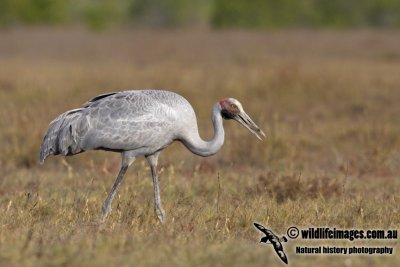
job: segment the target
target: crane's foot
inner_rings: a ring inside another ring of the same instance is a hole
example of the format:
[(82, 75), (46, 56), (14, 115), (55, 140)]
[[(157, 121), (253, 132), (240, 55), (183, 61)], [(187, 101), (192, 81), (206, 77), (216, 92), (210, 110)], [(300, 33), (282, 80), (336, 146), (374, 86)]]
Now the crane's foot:
[(99, 220), (100, 224), (104, 224), (106, 220), (107, 216), (107, 214), (101, 214), (100, 218), (100, 222)]
[(166, 218), (164, 210), (160, 207), (156, 207), (155, 209), (155, 213), (157, 216), (159, 220), (162, 224), (165, 224), (166, 220)]
[(102, 212), (100, 220), (101, 225), (102, 224), (104, 224), (106, 219), (108, 215), (111, 211), (111, 206), (106, 203), (104, 203), (102, 207)]

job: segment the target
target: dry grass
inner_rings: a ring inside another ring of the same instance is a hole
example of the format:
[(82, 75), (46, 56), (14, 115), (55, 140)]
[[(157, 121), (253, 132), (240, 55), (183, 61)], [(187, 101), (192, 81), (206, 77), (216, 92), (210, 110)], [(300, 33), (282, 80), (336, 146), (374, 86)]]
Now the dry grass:
[[(9, 266), (202, 266), (263, 266), (281, 264), (273, 251), (258, 244), (259, 233), (252, 227), (252, 222), (258, 221), (281, 233), (294, 224), (300, 227), (317, 226), (368, 228), (399, 228), (400, 154), (400, 74), (400, 37), (397, 31), (312, 32), (308, 31), (264, 32), (218, 32), (148, 31), (93, 33), (77, 30), (33, 30), (0, 31), (0, 137), (2, 148), (0, 159), (0, 265)], [(211, 105), (221, 97), (235, 97), (241, 101), (248, 112), (267, 134), (268, 140), (260, 142), (234, 122), (226, 122), (226, 144), (216, 156), (204, 159), (194, 156), (178, 143), (172, 146), (161, 155), (161, 196), (170, 222), (162, 227), (154, 217), (150, 172), (144, 161), (138, 160), (129, 170), (106, 225), (101, 229), (97, 223), (101, 205), (119, 167), (119, 155), (105, 152), (88, 152), (65, 160), (60, 157), (50, 158), (43, 167), (38, 165), (38, 151), (41, 140), (49, 121), (61, 112), (78, 106), (96, 94), (130, 88), (166, 88), (182, 94), (192, 103), (198, 115), (201, 135), (211, 137)], [(290, 263), (301, 266), (394, 266), (400, 259), (400, 253), (390, 257), (346, 257), (298, 256), (293, 253), (294, 240), (287, 248)]]

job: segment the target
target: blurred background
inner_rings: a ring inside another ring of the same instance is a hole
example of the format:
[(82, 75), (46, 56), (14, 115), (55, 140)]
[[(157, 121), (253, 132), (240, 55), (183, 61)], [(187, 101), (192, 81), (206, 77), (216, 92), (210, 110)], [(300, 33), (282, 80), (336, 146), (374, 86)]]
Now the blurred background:
[(99, 30), (110, 27), (148, 26), (169, 27), (203, 27), (218, 28), (233, 27), (267, 29), (285, 27), (356, 27), (364, 26), (383, 27), (396, 27), (400, 25), (400, 3), (396, 0), (367, 0), (363, 1), (329, 0), (306, 0), (296, 1), (284, 0), (280, 1), (266, 0), (245, 1), (241, 0), (164, 0), (115, 0), (84, 0), (80, 1), (46, 0), (1, 0), (0, 5), (0, 25), (4, 27), (19, 25), (61, 25), (65, 26), (78, 25), (85, 25), (92, 29)]

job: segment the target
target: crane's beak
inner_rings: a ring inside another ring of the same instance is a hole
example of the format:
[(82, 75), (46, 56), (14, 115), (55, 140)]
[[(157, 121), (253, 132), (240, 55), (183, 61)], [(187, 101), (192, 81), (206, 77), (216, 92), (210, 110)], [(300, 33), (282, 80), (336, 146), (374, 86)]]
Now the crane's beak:
[(261, 130), (247, 114), (243, 111), (241, 112), (233, 118), (245, 127), (258, 138), (258, 139), (263, 140), (261, 136), (266, 137), (265, 133)]

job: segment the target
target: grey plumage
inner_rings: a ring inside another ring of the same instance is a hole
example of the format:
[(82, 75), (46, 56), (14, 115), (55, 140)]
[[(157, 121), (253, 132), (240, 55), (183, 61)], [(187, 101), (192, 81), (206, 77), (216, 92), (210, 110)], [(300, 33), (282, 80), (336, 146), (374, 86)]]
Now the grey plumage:
[(98, 149), (122, 153), (122, 165), (119, 174), (111, 192), (103, 206), (103, 220), (111, 210), (111, 202), (129, 165), (139, 156), (145, 156), (152, 168), (152, 174), (154, 182), (155, 198), (155, 210), (160, 220), (164, 221), (164, 212), (161, 206), (158, 187), (158, 178), (156, 170), (159, 152), (176, 140), (181, 142), (194, 153), (201, 156), (208, 156), (216, 153), (224, 143), (224, 134), (222, 119), (233, 119), (238, 121), (258, 137), (264, 134), (246, 114), (238, 101), (231, 98), (222, 100), (215, 104), (213, 108), (212, 118), (214, 129), (214, 137), (209, 141), (203, 141), (198, 134), (196, 115), (192, 107), (186, 99), (176, 93), (160, 90), (133, 90), (103, 94), (95, 97), (84, 104), (82, 108), (75, 109), (65, 112), (51, 122), (42, 143), (40, 151), (40, 161), (42, 165), (48, 156), (61, 154), (67, 156), (77, 154), (85, 151)]
[(41, 146), (40, 153), (40, 163), (43, 164), (45, 159), (50, 155), (58, 155), (56, 154), (69, 155), (76, 154), (82, 151), (77, 145), (76, 138), (76, 128), (77, 120), (81, 115), (82, 108), (79, 109), (71, 110), (64, 113), (59, 116), (54, 120), (50, 123), (49, 128), (45, 136)]
[[(160, 139), (160, 130), (166, 130), (170, 132), (177, 120), (177, 113), (171, 107), (175, 105), (179, 108), (185, 108), (185, 99), (173, 93), (164, 91), (149, 91), (130, 91), (100, 95), (88, 101), (83, 108), (68, 111), (56, 118), (50, 125), (42, 144), (40, 161), (42, 162), (50, 155), (72, 155), (86, 150), (99, 149), (118, 151), (142, 149), (142, 154), (154, 152), (162, 148), (176, 137), (171, 134)], [(163, 121), (157, 116), (163, 115)]]

